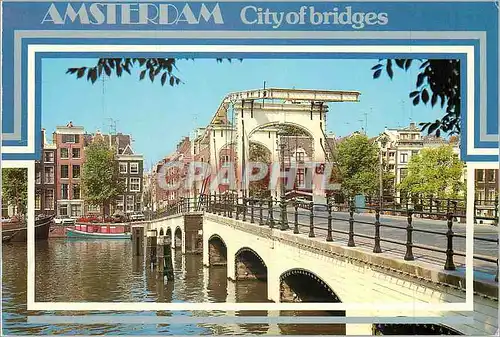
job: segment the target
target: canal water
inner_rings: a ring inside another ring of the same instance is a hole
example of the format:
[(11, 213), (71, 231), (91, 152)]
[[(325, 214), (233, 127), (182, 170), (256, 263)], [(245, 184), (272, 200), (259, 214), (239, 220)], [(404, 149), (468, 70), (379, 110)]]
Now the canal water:
[[(227, 280), (226, 267), (203, 268), (202, 255), (182, 255), (178, 250), (173, 257), (175, 281), (162, 283), (158, 281), (156, 272), (146, 270), (141, 259), (132, 257), (131, 241), (125, 240), (78, 241), (63, 239), (52, 239), (46, 242), (37, 242), (36, 248), (35, 281), (35, 301), (66, 302), (257, 302), (267, 302), (267, 286), (265, 282), (257, 281), (243, 281), (235, 283)], [(226, 316), (232, 313), (222, 312), (114, 312), (69, 312), (27, 311), (26, 305), (27, 273), (27, 255), (26, 244), (11, 243), (2, 245), (2, 310), (3, 334), (54, 334), (77, 335), (111, 334), (144, 335), (160, 334), (164, 335), (277, 334), (345, 334), (345, 326), (337, 324), (324, 325), (312, 324), (228, 324), (221, 325), (205, 324), (157, 324), (147, 325), (125, 324), (90, 325), (66, 324), (36, 324), (27, 322), (27, 315), (71, 315), (94, 314), (116, 315), (197, 316)], [(266, 310), (256, 312), (237, 312), (231, 314), (239, 316), (268, 316)], [(327, 315), (320, 312), (281, 312), (282, 316), (311, 315)]]

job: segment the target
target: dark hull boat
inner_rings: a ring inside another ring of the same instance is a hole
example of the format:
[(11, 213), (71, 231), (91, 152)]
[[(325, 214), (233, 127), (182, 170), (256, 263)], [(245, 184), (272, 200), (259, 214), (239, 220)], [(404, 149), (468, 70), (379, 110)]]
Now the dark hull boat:
[[(27, 227), (26, 222), (18, 222), (14, 223), (2, 223), (2, 231), (1, 229), (2, 237), (2, 243), (9, 242), (27, 242)], [(49, 236), (51, 225), (53, 224), (53, 220), (54, 216), (48, 216), (36, 219), (35, 224), (35, 240), (47, 240)]]

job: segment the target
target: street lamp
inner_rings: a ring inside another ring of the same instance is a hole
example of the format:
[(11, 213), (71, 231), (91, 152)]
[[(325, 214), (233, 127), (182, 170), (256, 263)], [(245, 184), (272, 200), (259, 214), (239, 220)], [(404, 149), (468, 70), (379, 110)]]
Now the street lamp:
[(281, 218), (280, 229), (285, 230), (289, 229), (287, 217), (285, 194), (286, 194), (285, 177), (285, 159), (284, 161), (286, 143), (285, 145), (284, 141), (284, 137), (286, 133), (281, 127), (276, 134), (279, 138), (280, 153), (281, 171), (282, 179), (280, 184), (280, 188), (281, 192), (280, 199)]
[(383, 159), (382, 152), (388, 142), (388, 137), (384, 134), (383, 134), (379, 136), (379, 141), (381, 145), (379, 152), (379, 206), (380, 210), (382, 209), (383, 205)]

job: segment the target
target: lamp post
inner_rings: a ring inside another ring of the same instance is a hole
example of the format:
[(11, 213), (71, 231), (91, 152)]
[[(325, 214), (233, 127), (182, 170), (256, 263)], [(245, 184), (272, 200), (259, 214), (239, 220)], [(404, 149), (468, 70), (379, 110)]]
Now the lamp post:
[(379, 141), (381, 145), (379, 152), (379, 209), (381, 210), (383, 207), (383, 159), (382, 152), (388, 142), (387, 136), (384, 134), (382, 134), (379, 139)]
[(289, 229), (287, 217), (286, 203), (285, 196), (286, 192), (285, 179), (285, 162), (284, 158), (285, 154), (285, 148), (286, 146), (284, 142), (284, 138), (283, 137), (287, 134), (284, 130), (280, 128), (277, 133), (278, 138), (279, 136), (280, 155), (280, 159), (281, 171), (282, 179), (280, 183), (280, 204), (281, 214), (280, 229), (285, 230)]

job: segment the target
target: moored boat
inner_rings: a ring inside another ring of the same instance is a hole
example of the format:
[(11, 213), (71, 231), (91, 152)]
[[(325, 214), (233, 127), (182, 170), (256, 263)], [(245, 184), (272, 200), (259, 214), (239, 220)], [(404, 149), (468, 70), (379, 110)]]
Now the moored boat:
[[(2, 237), (2, 243), (7, 242), (27, 242), (27, 225), (26, 221), (18, 221), (14, 222), (2, 222), (2, 231), (1, 229)], [(47, 240), (49, 236), (51, 226), (53, 222), (54, 215), (41, 217), (35, 220), (35, 240)]]
[(66, 228), (66, 234), (67, 238), (90, 239), (131, 239), (131, 234), (124, 231), (125, 226), (113, 226), (109, 224), (107, 225), (83, 224), (77, 224), (72, 228)]

